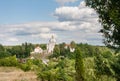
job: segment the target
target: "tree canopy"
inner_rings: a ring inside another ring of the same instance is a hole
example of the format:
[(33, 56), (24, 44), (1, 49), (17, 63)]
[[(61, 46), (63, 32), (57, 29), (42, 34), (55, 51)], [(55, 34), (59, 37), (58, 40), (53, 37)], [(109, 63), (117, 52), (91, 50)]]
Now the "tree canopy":
[(99, 16), (99, 20), (101, 23), (103, 27), (102, 28), (100, 32), (102, 32), (104, 37), (104, 41), (105, 45), (108, 45), (106, 46), (110, 47), (120, 50), (120, 0), (84, 0), (86, 1), (86, 5), (91, 7), (91, 8), (95, 9)]

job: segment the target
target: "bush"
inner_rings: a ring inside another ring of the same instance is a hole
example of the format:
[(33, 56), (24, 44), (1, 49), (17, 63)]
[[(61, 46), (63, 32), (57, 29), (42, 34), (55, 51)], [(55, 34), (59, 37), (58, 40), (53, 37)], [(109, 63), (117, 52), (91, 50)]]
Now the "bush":
[(8, 57), (5, 58), (1, 59), (0, 60), (0, 66), (17, 66), (18, 64), (18, 60), (17, 62), (16, 56), (12, 56)]
[(28, 71), (32, 69), (31, 68), (30, 65), (26, 64), (20, 64), (19, 67), (20, 68), (24, 71)]
[(0, 59), (7, 57), (9, 57), (11, 54), (9, 52), (1, 51), (0, 52)]

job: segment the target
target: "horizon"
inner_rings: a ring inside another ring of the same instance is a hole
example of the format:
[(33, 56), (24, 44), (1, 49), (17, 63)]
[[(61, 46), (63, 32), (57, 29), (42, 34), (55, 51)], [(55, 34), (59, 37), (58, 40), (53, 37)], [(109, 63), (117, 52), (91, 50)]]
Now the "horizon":
[(35, 43), (37, 44), (48, 43), (48, 40), (53, 34), (57, 40), (57, 43), (63, 43), (61, 42), (71, 43), (69, 42), (74, 41), (77, 43), (87, 43), (91, 45), (98, 45), (103, 46), (102, 39), (103, 41), (102, 34), (98, 32), (101, 28), (101, 24), (98, 21), (98, 16), (95, 10), (85, 6), (85, 4), (84, 0), (50, 0), (46, 1), (34, 0), (18, 0), (20, 1), (12, 0), (13, 1), (7, 0), (3, 0), (5, 1), (0, 1), (0, 11), (1, 9), (0, 18), (0, 44), (5, 45), (19, 45), (25, 42)]

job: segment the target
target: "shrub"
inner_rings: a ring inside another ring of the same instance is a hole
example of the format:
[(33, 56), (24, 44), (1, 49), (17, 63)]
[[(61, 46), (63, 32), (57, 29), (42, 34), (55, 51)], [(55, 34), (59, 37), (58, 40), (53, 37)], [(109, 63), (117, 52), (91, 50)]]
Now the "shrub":
[(16, 56), (11, 56), (9, 57), (8, 57), (0, 59), (0, 66), (17, 66), (18, 64), (18, 60), (17, 62)]
[(24, 71), (29, 71), (31, 69), (30, 65), (26, 64), (20, 64), (19, 67), (20, 68)]

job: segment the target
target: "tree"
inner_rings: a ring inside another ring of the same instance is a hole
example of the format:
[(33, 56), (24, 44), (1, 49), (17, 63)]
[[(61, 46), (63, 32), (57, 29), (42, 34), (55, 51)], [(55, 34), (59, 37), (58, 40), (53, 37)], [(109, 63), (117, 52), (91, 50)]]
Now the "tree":
[(74, 47), (75, 49), (76, 45), (75, 41), (71, 41), (71, 42), (70, 44), (73, 49)]
[[(110, 54), (105, 54), (108, 52), (106, 52), (102, 54), (97, 54), (94, 59), (95, 63), (95, 69), (96, 71), (95, 72), (98, 77), (102, 75), (113, 76), (114, 76), (114, 73), (112, 69), (111, 68), (110, 62), (112, 55), (113, 54), (108, 53)], [(106, 57), (106, 55), (107, 55), (107, 56)], [(109, 55), (109, 56), (108, 57), (108, 55)]]
[(63, 43), (59, 45), (60, 49), (60, 55), (63, 56), (67, 57), (69, 55), (69, 51), (70, 50), (66, 49), (65, 48), (66, 43), (63, 42)]
[(24, 57), (26, 57), (30, 56), (30, 52), (32, 51), (33, 47), (31, 43), (28, 43), (26, 42), (22, 44), (22, 49), (24, 53)]
[(94, 9), (95, 9), (99, 16), (99, 20), (101, 23), (103, 27), (100, 32), (102, 32), (104, 37), (104, 41), (105, 45), (107, 45), (109, 47), (116, 48), (114, 49), (120, 50), (120, 0), (85, 0), (87, 5)]
[(56, 45), (54, 49), (53, 54), (52, 53), (51, 57), (59, 57), (60, 55), (60, 50), (59, 45)]
[(79, 48), (76, 48), (75, 54), (76, 54), (75, 68), (76, 72), (76, 81), (84, 81), (84, 75), (83, 77), (84, 73), (84, 68), (83, 63), (82, 54)]
[(111, 65), (112, 68), (115, 72), (115, 76), (117, 79), (117, 81), (120, 81), (120, 53), (118, 56), (117, 55), (115, 59), (114, 57), (113, 63)]
[(0, 58), (4, 58), (10, 56), (10, 53), (6, 51), (6, 50), (3, 45), (0, 44)]
[(9, 48), (9, 52), (13, 55), (16, 55), (17, 58), (21, 58), (25, 56), (24, 55), (23, 56), (24, 52), (21, 46), (13, 46), (10, 50)]

